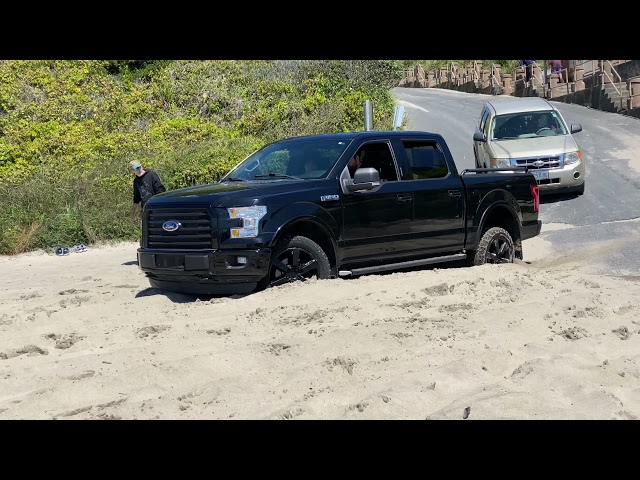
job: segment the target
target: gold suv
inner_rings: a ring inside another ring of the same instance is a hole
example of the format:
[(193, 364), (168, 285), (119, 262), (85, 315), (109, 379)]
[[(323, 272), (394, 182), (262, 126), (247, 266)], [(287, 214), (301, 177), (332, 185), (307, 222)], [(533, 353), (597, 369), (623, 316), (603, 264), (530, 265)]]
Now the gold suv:
[(527, 97), (525, 98), (497, 99), (485, 102), (473, 138), (474, 155), (477, 168), (507, 168), (517, 166), (526, 166), (534, 175), (542, 193), (559, 192), (575, 192), (582, 195), (585, 188), (585, 164), (579, 147), (572, 135), (582, 131), (581, 124), (573, 124), (569, 127), (558, 110), (548, 101), (539, 97)]

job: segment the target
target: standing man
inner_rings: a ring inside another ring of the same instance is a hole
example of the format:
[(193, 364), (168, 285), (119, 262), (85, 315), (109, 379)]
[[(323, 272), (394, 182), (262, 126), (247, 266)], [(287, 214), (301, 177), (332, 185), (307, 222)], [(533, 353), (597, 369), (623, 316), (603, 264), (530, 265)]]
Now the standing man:
[(531, 80), (533, 73), (533, 66), (536, 62), (533, 60), (520, 60), (520, 65), (525, 67), (525, 74), (526, 82), (532, 81)]
[(139, 161), (134, 160), (129, 163), (130, 170), (135, 176), (133, 183), (133, 194), (132, 221), (134, 225), (138, 224), (140, 213), (147, 200), (157, 193), (165, 192), (166, 188), (157, 173), (152, 170), (145, 170)]

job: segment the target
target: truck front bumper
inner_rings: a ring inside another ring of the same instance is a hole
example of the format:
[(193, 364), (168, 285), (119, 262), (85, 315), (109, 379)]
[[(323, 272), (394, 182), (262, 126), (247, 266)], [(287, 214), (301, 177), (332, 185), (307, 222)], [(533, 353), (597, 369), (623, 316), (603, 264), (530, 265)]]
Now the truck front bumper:
[(138, 265), (148, 278), (152, 286), (182, 293), (211, 295), (222, 294), (248, 293), (254, 290), (258, 284), (269, 272), (271, 249), (267, 248), (252, 250), (171, 250), (149, 249), (140, 248), (137, 252)]

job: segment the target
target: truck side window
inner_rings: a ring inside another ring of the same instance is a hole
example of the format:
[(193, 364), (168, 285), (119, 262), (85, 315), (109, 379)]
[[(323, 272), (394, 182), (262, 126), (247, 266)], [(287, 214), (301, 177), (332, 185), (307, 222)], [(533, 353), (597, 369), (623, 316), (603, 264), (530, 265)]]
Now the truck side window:
[(361, 150), (364, 153), (361, 168), (369, 167), (374, 168), (379, 171), (381, 181), (398, 181), (398, 176), (394, 158), (389, 147), (388, 143), (384, 142), (379, 143), (368, 143), (363, 146)]
[(423, 179), (442, 178), (448, 176), (449, 170), (444, 155), (435, 142), (405, 142), (405, 150), (409, 160), (410, 174), (413, 179)]

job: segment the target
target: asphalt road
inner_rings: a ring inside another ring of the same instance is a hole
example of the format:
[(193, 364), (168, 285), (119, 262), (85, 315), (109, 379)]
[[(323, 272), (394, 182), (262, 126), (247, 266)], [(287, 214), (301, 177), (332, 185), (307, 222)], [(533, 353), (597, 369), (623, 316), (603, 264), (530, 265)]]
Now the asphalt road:
[[(583, 131), (574, 135), (582, 151), (586, 166), (586, 187), (584, 195), (555, 195), (542, 197), (540, 215), (543, 225), (541, 237), (550, 242), (553, 251), (563, 257), (587, 263), (590, 271), (602, 274), (640, 276), (640, 119), (559, 102), (554, 102), (568, 123), (581, 123)], [(454, 157), (458, 169), (474, 168), (472, 136), (484, 102), (493, 97), (486, 95), (431, 88), (397, 88), (393, 90), (397, 104), (405, 106), (406, 129), (438, 132), (445, 138)], [(518, 102), (518, 97), (506, 97)]]

